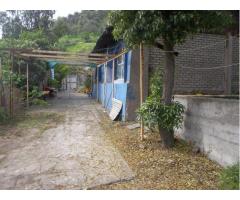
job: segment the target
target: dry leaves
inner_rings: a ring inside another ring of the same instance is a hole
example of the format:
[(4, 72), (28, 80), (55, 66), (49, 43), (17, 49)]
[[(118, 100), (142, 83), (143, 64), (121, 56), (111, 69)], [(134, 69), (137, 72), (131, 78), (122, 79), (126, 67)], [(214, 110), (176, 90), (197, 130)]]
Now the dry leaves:
[(221, 167), (217, 164), (201, 154), (197, 154), (192, 151), (192, 147), (185, 142), (180, 140), (176, 140), (174, 148), (170, 150), (162, 149), (160, 141), (160, 136), (156, 133), (147, 133), (145, 141), (141, 142), (139, 139), (139, 129), (131, 130), (127, 129), (121, 122), (113, 122), (104, 114), (102, 114), (102, 119), (101, 126), (105, 129), (106, 135), (118, 149), (136, 175), (136, 177), (131, 181), (99, 186), (94, 189), (218, 189), (218, 178)]

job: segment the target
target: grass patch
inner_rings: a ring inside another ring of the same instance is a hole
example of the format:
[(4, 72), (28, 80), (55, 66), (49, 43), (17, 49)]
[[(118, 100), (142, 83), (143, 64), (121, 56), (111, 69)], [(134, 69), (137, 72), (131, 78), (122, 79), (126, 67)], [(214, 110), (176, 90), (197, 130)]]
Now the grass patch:
[(239, 190), (240, 186), (239, 179), (239, 163), (232, 166), (228, 167), (225, 169), (223, 169), (220, 175), (220, 189), (233, 190)]

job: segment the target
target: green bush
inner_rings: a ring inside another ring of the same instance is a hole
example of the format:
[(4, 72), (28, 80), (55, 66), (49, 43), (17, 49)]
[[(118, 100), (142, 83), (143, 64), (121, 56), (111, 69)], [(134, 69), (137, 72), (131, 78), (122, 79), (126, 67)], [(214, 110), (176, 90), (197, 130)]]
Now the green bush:
[(137, 114), (138, 120), (142, 119), (145, 125), (149, 127), (150, 129), (157, 128), (161, 128), (165, 129), (169, 131), (172, 131), (176, 128), (180, 128), (182, 124), (183, 118), (184, 106), (178, 102), (174, 102), (173, 101), (171, 105), (165, 105), (161, 98), (162, 98), (162, 75), (161, 70), (159, 67), (158, 69), (154, 71), (153, 75), (150, 81), (150, 95), (137, 111)]
[(220, 177), (220, 189), (233, 190), (239, 190), (240, 186), (239, 181), (239, 163), (232, 166), (226, 168), (221, 172)]
[(40, 99), (33, 99), (32, 104), (35, 105), (43, 106), (47, 106), (49, 104), (45, 101)]
[(29, 98), (32, 99), (38, 98), (42, 97), (42, 93), (41, 92), (38, 88), (37, 86), (33, 86), (29, 93)]
[(60, 88), (60, 82), (58, 80), (54, 79), (48, 79), (49, 86), (56, 88)]
[(17, 74), (14, 73), (13, 76), (13, 80), (16, 87), (20, 89), (24, 89), (24, 88), (26, 85), (26, 76), (25, 75)]
[(184, 106), (178, 102), (174, 102), (170, 105), (166, 105), (159, 99), (150, 96), (147, 99), (137, 111), (139, 121), (141, 119), (142, 119), (145, 125), (152, 129), (153, 128), (159, 128), (159, 127), (167, 130), (170, 131), (174, 130), (174, 128), (180, 128), (182, 123), (183, 119)]

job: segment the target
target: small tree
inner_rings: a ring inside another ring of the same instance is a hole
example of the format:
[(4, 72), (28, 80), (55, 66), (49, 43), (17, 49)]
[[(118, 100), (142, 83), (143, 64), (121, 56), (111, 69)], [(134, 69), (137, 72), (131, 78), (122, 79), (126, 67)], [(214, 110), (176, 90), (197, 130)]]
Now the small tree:
[[(116, 39), (124, 39), (125, 43), (130, 47), (133, 48), (137, 46), (141, 43), (153, 45), (165, 51), (165, 61), (163, 79), (163, 102), (164, 106), (168, 106), (172, 104), (172, 99), (174, 83), (175, 63), (175, 57), (178, 53), (174, 51), (175, 45), (183, 42), (188, 35), (197, 33), (203, 31), (217, 31), (226, 27), (224, 26), (231, 22), (230, 12), (226, 11), (113, 11), (110, 15), (110, 22), (114, 27), (113, 33)], [(163, 131), (165, 134), (169, 134), (168, 137), (163, 137), (167, 140), (171, 140), (172, 142), (166, 141), (166, 146), (172, 146), (174, 138), (173, 134), (173, 130), (169, 131), (163, 127)], [(162, 43), (158, 42), (161, 38)]]

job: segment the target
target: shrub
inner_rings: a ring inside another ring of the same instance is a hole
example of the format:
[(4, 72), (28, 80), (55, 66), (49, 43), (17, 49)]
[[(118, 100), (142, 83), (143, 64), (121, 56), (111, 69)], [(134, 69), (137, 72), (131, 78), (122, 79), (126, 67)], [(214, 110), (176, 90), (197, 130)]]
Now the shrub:
[(45, 101), (40, 99), (33, 99), (32, 104), (35, 105), (43, 106), (47, 106), (49, 104)]
[(42, 97), (42, 93), (41, 92), (38, 88), (39, 87), (33, 86), (29, 93), (29, 98), (33, 99)]
[(56, 88), (60, 88), (60, 82), (58, 80), (54, 79), (48, 79), (49, 86)]
[(161, 136), (163, 142), (163, 146), (167, 148), (173, 147), (174, 143), (174, 129), (180, 128), (182, 124), (183, 120), (184, 106), (178, 102), (171, 102), (171, 104), (167, 105), (163, 102), (162, 97), (162, 75), (160, 69), (156, 70), (151, 79), (150, 91), (150, 95), (137, 111), (137, 116), (138, 120), (142, 120), (145, 125), (152, 129), (157, 128)]
[(226, 168), (221, 172), (220, 177), (220, 189), (233, 190), (239, 190), (240, 186), (239, 181), (239, 163), (232, 166)]
[(175, 127), (176, 128), (180, 128), (182, 123), (183, 119), (184, 106), (178, 102), (174, 102), (170, 105), (166, 105), (159, 99), (150, 96), (147, 99), (138, 110), (137, 112), (138, 116), (138, 119), (142, 119), (145, 125), (149, 127), (150, 128), (161, 128), (165, 129), (169, 131), (173, 131)]

